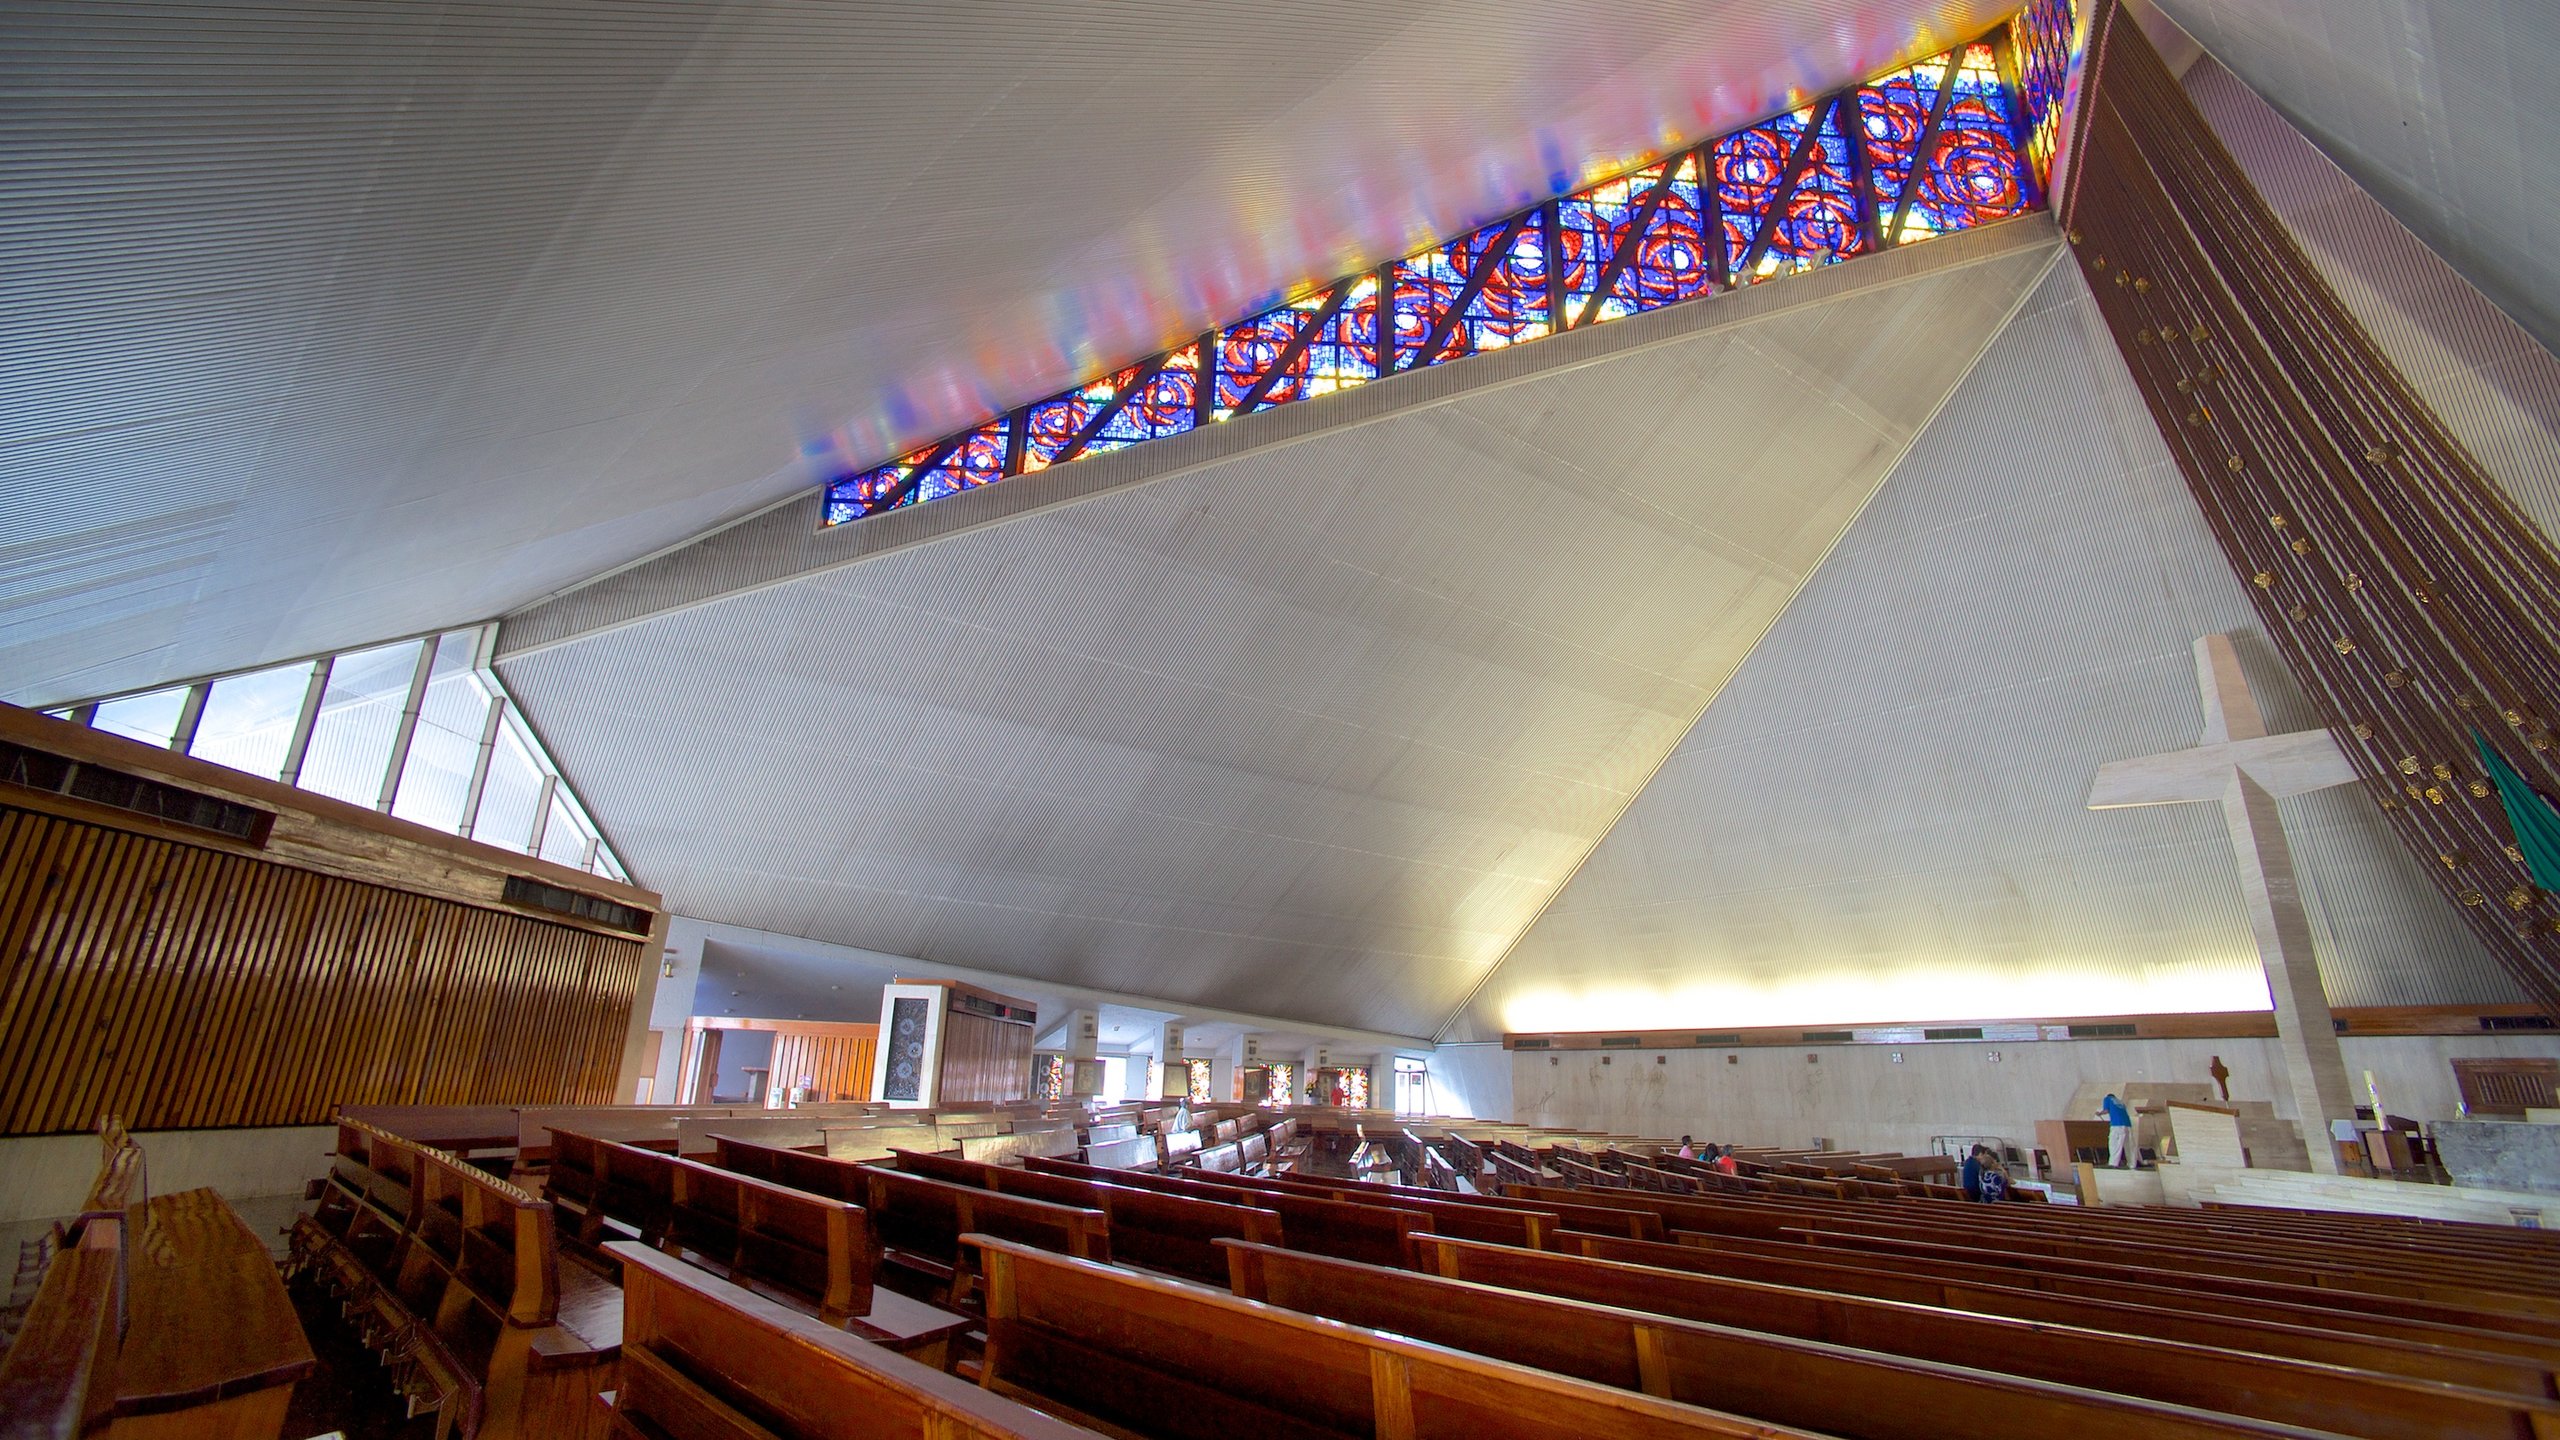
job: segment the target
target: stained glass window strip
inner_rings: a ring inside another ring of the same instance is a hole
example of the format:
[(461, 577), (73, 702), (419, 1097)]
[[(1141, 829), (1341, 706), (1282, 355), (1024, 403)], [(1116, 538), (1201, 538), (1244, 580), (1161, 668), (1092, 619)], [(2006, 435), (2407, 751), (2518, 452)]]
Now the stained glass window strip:
[(2040, 186), (2048, 190), (2067, 97), (2067, 86), (2075, 61), (2076, 17), (2071, 0), (2035, 0), (2010, 24), (2010, 36), (2016, 57), (2019, 96), (2030, 161)]
[(1869, 195), (1879, 220), (1878, 232), (1891, 244), (1907, 235), (1907, 223), (1898, 227), (1904, 198), (1933, 123), (1943, 118), (1937, 107), (1952, 53), (1932, 58), (1860, 89), (1858, 95), (1861, 129), (1868, 159)]
[[(1568, 196), (1558, 206), (1559, 229), (1553, 262), (1561, 275), (1568, 325), (1614, 319), (1707, 294), (1712, 278), (1701, 183), (1701, 156), (1691, 153)], [(1647, 202), (1668, 171), (1671, 183), (1648, 213)], [(1610, 287), (1596, 307), (1591, 303), (1605, 277)], [(1622, 263), (1617, 257), (1632, 246), (1632, 251)]]
[(2000, 77), (1995, 55), (1988, 43), (1966, 46), (1954, 71), (1954, 95), (1930, 148), (1901, 238), (1906, 240), (1964, 229), (2026, 212), (2032, 205), (2033, 183), (2017, 144), (2009, 94)]
[(1212, 1061), (1204, 1058), (1193, 1058), (1184, 1060), (1187, 1098), (1191, 1104), (1214, 1104)]
[(1373, 277), (1363, 276), (1341, 282), (1224, 330), (1219, 338), (1215, 413), (1220, 420), (1239, 412), (1249, 400), (1258, 409), (1345, 389), (1376, 379), (1379, 372), (1377, 333), (1377, 287)]
[(1033, 1093), (1036, 1098), (1046, 1101), (1060, 1101), (1066, 1097), (1067, 1066), (1063, 1055), (1045, 1053), (1034, 1057)]
[(1782, 132), (1776, 121), (1741, 130), (1718, 141), (1713, 152), (1717, 204), (1726, 256), (1726, 270), (1736, 284), (1745, 282), (1744, 266), (1784, 186), (1792, 155), (1792, 132)]
[(1101, 453), (1187, 431), (1197, 424), (1200, 348), (1196, 342), (1165, 357), (1160, 365), (1150, 361), (1030, 406), (1025, 413), (1026, 441), (1021, 473), (1032, 473), (1085, 454)]
[(1345, 277), (1234, 325), (1152, 362), (1122, 369), (825, 487), (823, 523), (838, 524), (1197, 428), (1198, 424), (1347, 389), (1400, 370), (1431, 365), (1703, 296), (1721, 284), (1744, 284), (2015, 215), (2040, 205), (2077, 62), (2073, 0), (2037, 0), (1988, 40), (1977, 42), (1570, 194), (1377, 269)]
[(1392, 268), (1394, 357), (1396, 369), (1412, 369), (1543, 337), (1551, 328), (1545, 245), (1539, 218), (1532, 217), (1490, 225), (1464, 238), (1397, 262)]
[[(1763, 220), (1753, 233), (1754, 243), (1732, 254), (1731, 267), (1738, 284), (1851, 258), (1867, 250), (1864, 226), (1866, 202), (1859, 193), (1853, 153), (1838, 121), (1838, 106), (1828, 99), (1755, 128), (1755, 140), (1737, 150), (1726, 189), (1749, 191)], [(1767, 178), (1774, 160), (1777, 178), (1773, 191)]]

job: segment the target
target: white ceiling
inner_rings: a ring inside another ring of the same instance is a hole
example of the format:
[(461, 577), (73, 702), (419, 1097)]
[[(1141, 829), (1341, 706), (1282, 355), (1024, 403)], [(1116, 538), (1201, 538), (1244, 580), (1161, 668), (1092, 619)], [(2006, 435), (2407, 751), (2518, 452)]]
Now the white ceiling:
[(2154, 0), (2169, 15), (2324, 149), (2348, 174), (2547, 348), (2560, 348), (2560, 103), (2560, 7), (2549, 0)]
[(771, 3), (121, 5), (36, 0), (0, 8), (0, 285), (0, 698), (50, 704), (486, 619), (786, 495), (815, 478), (814, 446), (854, 465), (1250, 310), (1260, 298), (1485, 220), (1667, 140), (1712, 134), (1991, 24), (2000, 7), (1978, 0), (1416, 0)]
[[(1406, 1035), (1428, 1035), (1465, 996), (1614, 819), (1830, 546), (2056, 247), (2039, 218), (1585, 332), (1604, 348), (1803, 294), (1836, 297), (1476, 392), (1455, 386), (1502, 371), (1490, 356), (1220, 426), (1352, 424), (786, 580), (687, 603), (524, 653), (502, 633), (498, 666), (630, 866), (683, 914), (1045, 981)], [(1569, 353), (1572, 336), (1511, 354)]]

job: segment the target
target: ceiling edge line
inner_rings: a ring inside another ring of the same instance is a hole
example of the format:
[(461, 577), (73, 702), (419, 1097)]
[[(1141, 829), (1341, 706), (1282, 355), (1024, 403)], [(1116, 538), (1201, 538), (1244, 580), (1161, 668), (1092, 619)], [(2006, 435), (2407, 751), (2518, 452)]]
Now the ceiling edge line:
[(2064, 250), (2057, 230), (2052, 250), (2022, 283), (2007, 309), (1986, 332), (1985, 338), (1885, 468), (1881, 478), (1796, 585), (1720, 684), (1709, 694), (1645, 778), (1630, 790), (1627, 802), (1550, 893), (1546, 903), (1522, 925), (1502, 954), (1491, 964), (1431, 1035), (1433, 1045), (1448, 1043), (1447, 1036), (1506, 965), (1516, 951), (1633, 808), (1721, 694), (1743, 670), (1878, 496), (1883, 494), (1909, 456), (2061, 260)]

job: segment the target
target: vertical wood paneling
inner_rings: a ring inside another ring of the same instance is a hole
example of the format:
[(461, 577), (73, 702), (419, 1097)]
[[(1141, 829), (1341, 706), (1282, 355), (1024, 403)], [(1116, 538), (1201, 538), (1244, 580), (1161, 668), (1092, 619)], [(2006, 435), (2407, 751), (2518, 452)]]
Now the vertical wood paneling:
[(956, 1101), (987, 1101), (1025, 1098), (1029, 1091), (1033, 1028), (954, 1010), (945, 1015), (940, 1076), (936, 1097)]
[(112, 1111), (139, 1128), (315, 1123), (337, 1103), (607, 1103), (644, 960), (640, 941), (297, 869), (266, 860), (0, 805), (0, 1056), (0, 1134), (82, 1131)]
[(874, 1036), (795, 1031), (777, 1026), (772, 1058), (768, 1108), (780, 1107), (784, 1095), (806, 1074), (820, 1101), (867, 1100), (877, 1042)]

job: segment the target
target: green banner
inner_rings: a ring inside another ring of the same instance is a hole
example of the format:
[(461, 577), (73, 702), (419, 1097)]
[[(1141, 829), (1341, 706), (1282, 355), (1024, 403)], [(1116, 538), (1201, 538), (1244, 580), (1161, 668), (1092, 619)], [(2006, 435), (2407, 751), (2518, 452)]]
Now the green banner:
[(2530, 787), (2478, 730), (2473, 730), (2474, 739), (2486, 770), (2497, 788), (2532, 880), (2540, 889), (2560, 894), (2560, 815), (2545, 798)]

